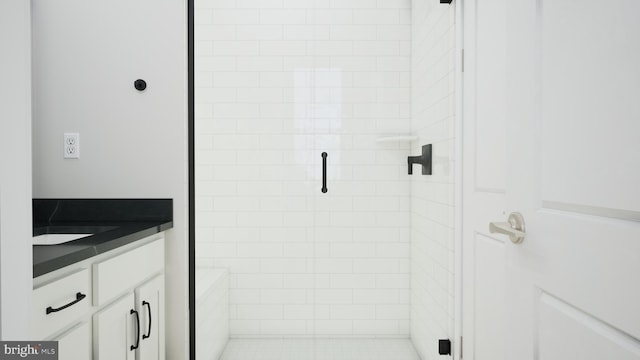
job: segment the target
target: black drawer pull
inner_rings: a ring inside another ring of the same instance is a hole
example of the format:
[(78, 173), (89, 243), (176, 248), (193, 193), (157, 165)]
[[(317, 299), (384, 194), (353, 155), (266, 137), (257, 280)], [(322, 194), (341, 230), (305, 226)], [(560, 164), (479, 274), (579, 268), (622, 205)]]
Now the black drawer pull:
[(144, 333), (142, 337), (143, 340), (149, 338), (151, 334), (152, 324), (152, 316), (150, 303), (146, 301), (143, 301), (142, 304), (144, 306), (146, 305), (148, 308), (148, 331), (146, 335)]
[(46, 308), (46, 313), (47, 315), (51, 313), (58, 312), (74, 305), (82, 300), (86, 297), (86, 294), (82, 294), (81, 292), (77, 292), (76, 295), (76, 299), (73, 301), (65, 305), (58, 308), (53, 308), (50, 306)]
[(136, 344), (135, 346), (133, 345), (130, 346), (130, 350), (132, 351), (139, 348), (140, 336), (140, 319), (138, 311), (131, 309), (130, 312), (130, 314), (135, 314), (136, 316), (137, 327)]

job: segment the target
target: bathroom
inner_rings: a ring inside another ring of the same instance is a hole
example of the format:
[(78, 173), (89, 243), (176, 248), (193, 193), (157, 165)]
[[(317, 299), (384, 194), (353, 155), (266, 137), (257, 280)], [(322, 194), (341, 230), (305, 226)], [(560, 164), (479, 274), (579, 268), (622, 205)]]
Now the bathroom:
[[(640, 359), (640, 288), (632, 282), (640, 272), (640, 202), (638, 77), (640, 4), (629, 0), (548, 2), (525, 0), (115, 0), (106, 3), (77, 0), (4, 0), (0, 5), (1, 76), (0, 89), (0, 341), (50, 341), (59, 345), (61, 359), (186, 359), (237, 360), (264, 359), (424, 360), (439, 359)], [(39, 236), (61, 235), (66, 241), (53, 244), (35, 243)]]

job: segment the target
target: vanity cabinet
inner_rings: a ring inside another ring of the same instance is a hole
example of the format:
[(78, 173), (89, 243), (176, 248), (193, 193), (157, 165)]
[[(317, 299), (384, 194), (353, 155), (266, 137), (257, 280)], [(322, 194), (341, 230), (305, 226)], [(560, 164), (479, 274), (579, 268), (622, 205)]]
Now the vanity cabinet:
[(165, 360), (165, 338), (164, 239), (161, 233), (55, 271), (34, 279), (34, 313), (32, 327), (35, 340), (59, 340), (59, 360), (91, 359), (96, 360)]

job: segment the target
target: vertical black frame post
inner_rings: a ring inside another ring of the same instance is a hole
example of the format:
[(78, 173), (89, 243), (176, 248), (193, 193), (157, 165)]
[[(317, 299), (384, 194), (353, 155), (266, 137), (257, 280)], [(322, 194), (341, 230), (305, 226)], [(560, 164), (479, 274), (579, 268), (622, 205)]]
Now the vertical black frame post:
[(194, 53), (194, 37), (195, 33), (194, 20), (194, 0), (187, 0), (188, 20), (187, 38), (188, 48), (187, 60), (188, 66), (187, 75), (188, 73), (188, 228), (188, 251), (189, 297), (188, 301), (189, 317), (189, 356), (190, 360), (196, 360), (196, 334), (195, 326), (196, 322), (195, 291), (195, 193), (195, 101), (194, 64), (195, 60)]

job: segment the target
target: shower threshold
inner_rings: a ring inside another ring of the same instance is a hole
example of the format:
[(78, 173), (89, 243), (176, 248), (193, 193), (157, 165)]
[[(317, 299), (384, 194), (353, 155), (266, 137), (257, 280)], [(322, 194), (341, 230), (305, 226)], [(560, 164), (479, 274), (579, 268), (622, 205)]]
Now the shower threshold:
[(220, 359), (221, 360), (421, 360), (409, 339), (359, 338), (320, 338), (316, 339), (302, 338), (249, 339), (230, 339)]

